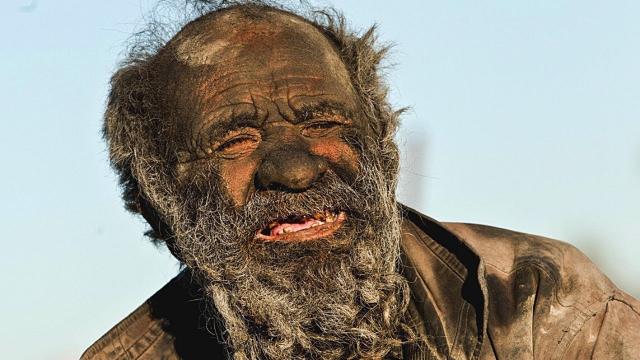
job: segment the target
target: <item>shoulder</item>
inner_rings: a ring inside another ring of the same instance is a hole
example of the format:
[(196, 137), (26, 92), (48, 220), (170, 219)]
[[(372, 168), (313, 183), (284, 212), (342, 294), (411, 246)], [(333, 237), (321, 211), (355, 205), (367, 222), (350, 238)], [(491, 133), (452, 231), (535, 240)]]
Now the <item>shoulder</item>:
[(152, 343), (157, 342), (158, 338), (164, 336), (160, 321), (152, 317), (149, 304), (145, 302), (132, 313), (122, 320), (88, 348), (81, 356), (81, 360), (134, 359), (143, 353)]
[[(187, 271), (183, 271), (123, 320), (116, 325), (86, 350), (80, 360), (133, 359), (161, 358), (166, 359), (202, 359), (201, 354), (206, 353), (213, 354), (221, 358), (226, 358), (226, 348), (211, 331), (209, 325), (216, 326), (213, 310), (208, 308), (200, 289)], [(204, 316), (209, 313), (210, 319)]]
[(452, 223), (443, 223), (444, 226), (459, 237), (478, 253), (485, 265), (488, 275), (494, 274), (501, 277), (518, 273), (524, 270), (533, 270), (552, 287), (557, 296), (567, 301), (578, 303), (584, 302), (586, 306), (589, 301), (604, 300), (616, 290), (615, 286), (590, 259), (574, 246), (564, 242), (548, 238), (490, 226), (474, 224)]
[[(478, 253), (485, 267), (485, 278), (488, 295), (489, 318), (488, 325), (494, 336), (492, 345), (499, 349), (511, 349), (506, 351), (529, 351), (553, 358), (576, 358), (589, 357), (599, 351), (616, 349), (616, 353), (625, 354), (639, 350), (637, 332), (640, 328), (640, 303), (619, 289), (579, 250), (570, 244), (543, 237), (482, 225), (451, 223), (445, 223), (444, 226), (460, 238)], [(515, 334), (525, 340), (522, 344), (508, 340)], [(633, 358), (630, 356), (607, 356), (602, 358)]]

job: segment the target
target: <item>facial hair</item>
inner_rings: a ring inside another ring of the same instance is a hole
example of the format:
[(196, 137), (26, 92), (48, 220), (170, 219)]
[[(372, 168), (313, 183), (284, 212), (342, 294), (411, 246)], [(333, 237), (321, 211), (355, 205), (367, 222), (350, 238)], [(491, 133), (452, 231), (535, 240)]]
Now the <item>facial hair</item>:
[[(400, 356), (400, 347), (410, 330), (404, 317), (409, 301), (407, 281), (397, 272), (400, 236), (400, 219), (394, 193), (396, 178), (385, 173), (376, 155), (363, 157), (358, 176), (350, 185), (330, 170), (308, 190), (298, 193), (278, 191), (259, 191), (254, 193), (241, 208), (236, 208), (214, 178), (205, 186), (182, 189), (158, 201), (174, 234), (171, 244), (183, 263), (192, 270), (224, 324), (226, 340), (235, 359), (279, 359), (308, 358), (312, 359), (395, 358)], [(256, 232), (270, 220), (293, 214), (314, 214), (329, 209), (347, 212), (347, 221), (329, 238), (298, 242), (265, 242), (254, 239)]]

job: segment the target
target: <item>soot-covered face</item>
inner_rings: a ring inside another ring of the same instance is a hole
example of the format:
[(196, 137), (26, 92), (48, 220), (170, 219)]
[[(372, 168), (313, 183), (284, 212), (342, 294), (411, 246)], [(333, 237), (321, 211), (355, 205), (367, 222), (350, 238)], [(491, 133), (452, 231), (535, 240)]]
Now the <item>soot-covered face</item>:
[[(282, 15), (254, 22), (251, 27), (217, 29), (239, 20), (234, 13), (227, 13), (212, 23), (202, 24), (182, 33), (175, 43), (175, 51), (179, 60), (170, 87), (175, 95), (174, 107), (178, 120), (179, 157), (178, 176), (183, 183), (192, 182), (209, 169), (214, 168), (224, 190), (236, 207), (242, 207), (253, 194), (262, 191), (303, 192), (309, 189), (328, 172), (336, 173), (343, 181), (352, 182), (356, 176), (359, 160), (358, 152), (348, 140), (363, 131), (356, 99), (345, 67), (329, 42), (312, 26), (295, 17)], [(269, 220), (255, 231), (257, 239), (276, 241), (301, 241), (331, 236), (349, 216), (343, 209), (326, 209), (315, 213), (294, 213)], [(202, 27), (207, 27), (208, 33), (202, 33)]]
[(172, 232), (171, 249), (194, 272), (223, 320), (229, 345), (236, 359), (347, 358), (380, 358), (397, 353), (404, 335), (410, 332), (403, 322), (408, 299), (406, 282), (395, 270), (399, 244), (399, 221), (393, 186), (396, 174), (384, 173), (390, 166), (382, 164), (384, 148), (370, 136), (346, 67), (327, 38), (318, 29), (294, 15), (262, 9), (256, 12), (235, 9), (204, 17), (188, 25), (160, 52), (158, 65), (164, 67), (165, 115), (174, 121), (168, 132), (179, 158), (171, 179), (160, 169), (147, 168), (147, 195)]

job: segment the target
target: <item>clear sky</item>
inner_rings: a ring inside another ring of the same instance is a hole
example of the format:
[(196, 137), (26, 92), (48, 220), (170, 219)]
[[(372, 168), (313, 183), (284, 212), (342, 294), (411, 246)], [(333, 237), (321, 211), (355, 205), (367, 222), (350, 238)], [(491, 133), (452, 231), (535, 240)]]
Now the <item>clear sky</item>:
[[(618, 285), (638, 297), (640, 291), (640, 103), (640, 2), (634, 0), (588, 1), (402, 1), (336, 1), (332, 3), (343, 10), (357, 30), (378, 22), (382, 40), (395, 43), (389, 71), (393, 104), (410, 107), (398, 137), (404, 153), (400, 199), (438, 219), (484, 223), (570, 241), (588, 254)], [(8, 0), (0, 2), (0, 104), (2, 111), (0, 126), (1, 195), (0, 310), (0, 357), (10, 359), (76, 359), (82, 350), (141, 303), (177, 272), (176, 261), (164, 250), (155, 248), (143, 237), (144, 223), (123, 211), (115, 178), (108, 166), (100, 129), (108, 82), (128, 35), (140, 24), (152, 1)]]

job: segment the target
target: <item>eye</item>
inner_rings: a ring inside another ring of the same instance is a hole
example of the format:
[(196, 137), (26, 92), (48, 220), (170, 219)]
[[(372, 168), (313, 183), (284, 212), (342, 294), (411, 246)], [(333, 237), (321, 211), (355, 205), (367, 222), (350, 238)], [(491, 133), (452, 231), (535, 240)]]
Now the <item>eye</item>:
[(216, 153), (223, 157), (232, 158), (248, 154), (254, 150), (258, 145), (260, 141), (259, 135), (255, 134), (238, 134), (227, 137), (213, 146)]
[(236, 137), (225, 142), (217, 147), (216, 151), (223, 151), (227, 150), (232, 149), (235, 147), (241, 146), (243, 143), (252, 141), (252, 138), (242, 136), (240, 137)]
[(327, 120), (321, 120), (319, 121), (315, 121), (305, 126), (302, 132), (304, 136), (311, 137), (320, 137), (325, 136), (334, 130), (338, 128), (344, 124), (335, 121)]

